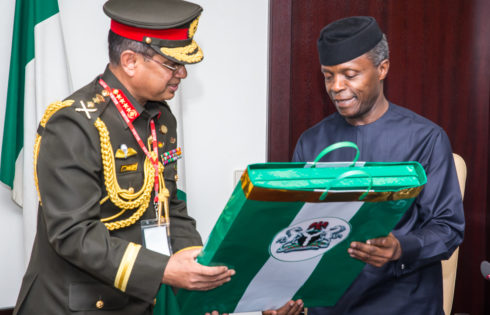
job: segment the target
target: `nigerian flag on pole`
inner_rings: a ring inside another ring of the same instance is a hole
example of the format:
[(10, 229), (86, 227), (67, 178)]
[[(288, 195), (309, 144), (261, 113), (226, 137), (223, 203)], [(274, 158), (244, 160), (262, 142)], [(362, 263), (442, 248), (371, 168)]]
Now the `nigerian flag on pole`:
[(33, 176), (33, 149), (37, 126), (46, 107), (51, 103), (69, 95), (71, 88), (71, 81), (67, 66), (67, 61), (59, 14), (58, 0), (16, 0), (10, 65), (0, 169), (0, 181), (13, 188), (13, 198), (19, 205), (23, 206), (26, 256), (28, 258), (34, 237), (37, 208), (37, 198)]
[(213, 230), (197, 262), (206, 265), (225, 265), (236, 270), (236, 274), (227, 284), (207, 292), (180, 291), (178, 296), (182, 315), (197, 315), (210, 310), (217, 310), (223, 313), (256, 311), (279, 308), (291, 299), (303, 299), (306, 307), (334, 305), (362, 270), (364, 263), (349, 256), (347, 249), (352, 241), (360, 241), (388, 235), (419, 193), (426, 181), (425, 173), (421, 165), (416, 162), (393, 163), (349, 162), (340, 163), (307, 163), (269, 163), (249, 165), (235, 189)]

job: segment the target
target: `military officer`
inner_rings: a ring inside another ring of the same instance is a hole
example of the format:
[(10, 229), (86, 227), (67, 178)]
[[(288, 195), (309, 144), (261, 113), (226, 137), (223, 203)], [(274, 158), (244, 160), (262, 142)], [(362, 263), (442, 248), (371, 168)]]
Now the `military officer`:
[(111, 0), (104, 5), (104, 11), (112, 20), (108, 39), (110, 62), (104, 73), (64, 100), (50, 105), (39, 126), (35, 149), (35, 173), (40, 201), (39, 205), (37, 233), (30, 261), (13, 314), (86, 314), (90, 313), (119, 314), (151, 314), (156, 295), (162, 283), (176, 287), (197, 290), (209, 290), (229, 281), (234, 271), (223, 266), (207, 267), (198, 264), (195, 259), (200, 250), (201, 240), (192, 218), (188, 216), (185, 203), (176, 197), (176, 164), (173, 158), (179, 154), (176, 142), (176, 121), (165, 101), (173, 97), (181, 81), (187, 77), (186, 64), (197, 63), (203, 59), (203, 53), (193, 38), (202, 9), (199, 5), (179, 0)]

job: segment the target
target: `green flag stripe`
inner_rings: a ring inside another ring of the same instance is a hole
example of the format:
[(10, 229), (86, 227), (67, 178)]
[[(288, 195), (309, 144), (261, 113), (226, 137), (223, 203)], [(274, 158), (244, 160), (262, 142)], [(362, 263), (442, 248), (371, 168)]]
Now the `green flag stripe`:
[[(179, 293), (179, 303), (183, 306), (182, 311), (183, 315), (202, 314), (211, 310), (227, 311), (234, 309), (241, 297), (241, 293), (257, 272), (270, 257), (268, 248), (277, 231), (287, 227), (303, 205), (303, 202), (288, 203), (280, 202), (265, 202), (247, 200), (239, 184), (235, 189), (233, 197), (228, 203), (210, 235), (209, 239), (216, 242), (206, 244), (204, 251), (206, 256), (199, 257), (198, 261), (203, 264), (208, 264), (211, 260), (218, 265), (220, 261), (227, 261), (229, 267), (236, 268), (236, 274), (230, 282), (209, 292), (185, 292)], [(225, 238), (234, 244), (243, 244), (243, 250), (235, 248), (231, 249), (235, 254), (231, 256), (228, 251), (220, 251), (220, 255), (216, 255), (217, 245)], [(237, 215), (234, 211), (239, 211), (243, 206), (251, 211), (244, 211)], [(245, 254), (245, 248), (249, 243), (254, 245), (252, 253), (249, 247)], [(268, 221), (260, 218), (264, 217), (274, 217), (274, 221)], [(227, 296), (228, 304), (224, 306), (222, 296)], [(235, 296), (231, 297), (230, 292), (237, 292)], [(202, 305), (207, 305), (211, 308), (206, 310)], [(237, 252), (243, 252), (245, 255), (236, 255)], [(235, 222), (225, 229), (230, 222)], [(272, 215), (279, 212), (283, 215)]]
[(23, 146), (24, 114), (25, 69), (26, 65), (34, 58), (35, 43), (34, 42), (34, 26), (59, 12), (58, 4), (56, 0), (17, 0), (16, 3), (9, 74), (4, 129), (2, 145), (2, 152), (0, 164), (0, 180), (12, 188), (15, 169), (15, 162)]
[(177, 192), (177, 199), (184, 201), (187, 201), (187, 197), (186, 193), (182, 190), (178, 189)]
[(160, 288), (156, 298), (156, 303), (152, 313), (155, 315), (180, 315), (180, 309), (175, 295), (171, 287), (163, 284)]

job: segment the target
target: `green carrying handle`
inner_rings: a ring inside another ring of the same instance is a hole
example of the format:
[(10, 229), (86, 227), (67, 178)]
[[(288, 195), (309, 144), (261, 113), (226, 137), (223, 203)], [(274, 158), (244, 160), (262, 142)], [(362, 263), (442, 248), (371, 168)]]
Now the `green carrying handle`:
[(349, 166), (354, 166), (357, 161), (359, 157), (360, 153), (359, 149), (355, 143), (348, 141), (341, 141), (343, 142), (338, 142), (331, 145), (327, 147), (320, 152), (316, 158), (313, 163), (312, 168), (315, 168), (318, 161), (330, 152), (340, 148), (350, 147), (356, 149), (357, 152), (355, 157), (351, 165)]
[(367, 195), (372, 186), (373, 180), (371, 175), (364, 171), (360, 170), (354, 170), (350, 171), (347, 171), (337, 177), (336, 179), (332, 180), (326, 188), (326, 191), (320, 196), (319, 200), (323, 201), (326, 197), (328, 193), (328, 192), (333, 185), (346, 178), (362, 175), (363, 176), (369, 177), (370, 181), (369, 185), (366, 191), (359, 198), (359, 200), (363, 200)]

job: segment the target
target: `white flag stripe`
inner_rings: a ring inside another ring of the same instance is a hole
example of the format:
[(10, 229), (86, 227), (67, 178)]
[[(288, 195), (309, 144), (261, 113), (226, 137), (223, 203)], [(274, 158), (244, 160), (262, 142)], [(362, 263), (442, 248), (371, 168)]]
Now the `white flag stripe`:
[(311, 259), (297, 262), (286, 262), (280, 261), (272, 257), (270, 257), (251, 282), (233, 312), (238, 312), (254, 310), (278, 309), (291, 299), (308, 278), (323, 256), (320, 255)]
[[(271, 257), (266, 262), (249, 284), (234, 311), (238, 312), (254, 310), (258, 310), (277, 309), (289, 301), (308, 279), (321, 259), (322, 255), (304, 261), (290, 262), (281, 261)], [(342, 219), (348, 222), (362, 206), (365, 202), (331, 202), (327, 203), (305, 203), (289, 226), (311, 219), (327, 217), (334, 217)], [(342, 207), (341, 213), (337, 210)], [(289, 276), (294, 274), (294, 277)], [(281, 288), (279, 291), (277, 287)]]
[[(62, 29), (61, 28), (60, 13), (58, 13), (35, 25), (35, 58), (36, 62), (35, 69), (36, 88), (35, 95), (35, 100), (38, 105), (36, 108), (36, 121), (39, 122), (47, 107), (52, 102), (61, 100), (69, 95), (73, 89), (71, 81), (71, 75), (68, 68), (68, 63)], [(50, 80), (49, 84), (45, 81)], [(37, 123), (35, 126), (37, 130)]]
[[(361, 207), (365, 202), (337, 202), (315, 203), (306, 203), (298, 213), (296, 217), (293, 220), (290, 225), (296, 224), (300, 222), (321, 217), (335, 217), (340, 218), (348, 222), (356, 213)], [(340, 213), (339, 208), (343, 209)]]
[(24, 160), (23, 156), (24, 154), (24, 148), (22, 148), (16, 160), (15, 164), (14, 183), (13, 181), (12, 196), (13, 200), (21, 207), (23, 207), (23, 182), (24, 174), (23, 170)]
[(61, 30), (59, 12), (36, 25), (34, 29), (35, 35), (35, 58), (28, 63), (25, 68), (24, 125), (24, 146), (16, 164), (24, 167), (19, 177), (16, 169), (15, 184), (13, 188), (13, 195), (21, 196), (23, 209), (24, 239), (26, 258), (30, 257), (30, 253), (35, 236), (37, 217), (38, 200), (34, 182), (33, 157), (33, 151), (37, 128), (45, 110), (50, 103), (61, 100), (72, 91), (70, 75), (67, 69), (67, 60)]
[[(24, 234), (24, 248), (26, 255), (26, 267), (29, 260), (30, 255), (35, 236), (37, 223), (37, 216), (38, 200), (34, 182), (33, 157), (33, 151), (36, 133), (35, 129), (38, 125), (37, 114), (38, 110), (37, 107), (41, 104), (36, 104), (35, 99), (36, 95), (35, 71), (36, 59), (34, 59), (26, 65), (25, 72), (25, 85), (24, 108), (24, 146), (18, 159), (22, 159), (23, 163), (15, 163), (22, 165), (22, 179), (20, 187), (14, 185), (13, 190), (14, 194), (17, 190), (22, 190), (22, 198)], [(15, 180), (16, 184), (18, 178), (16, 169)]]

